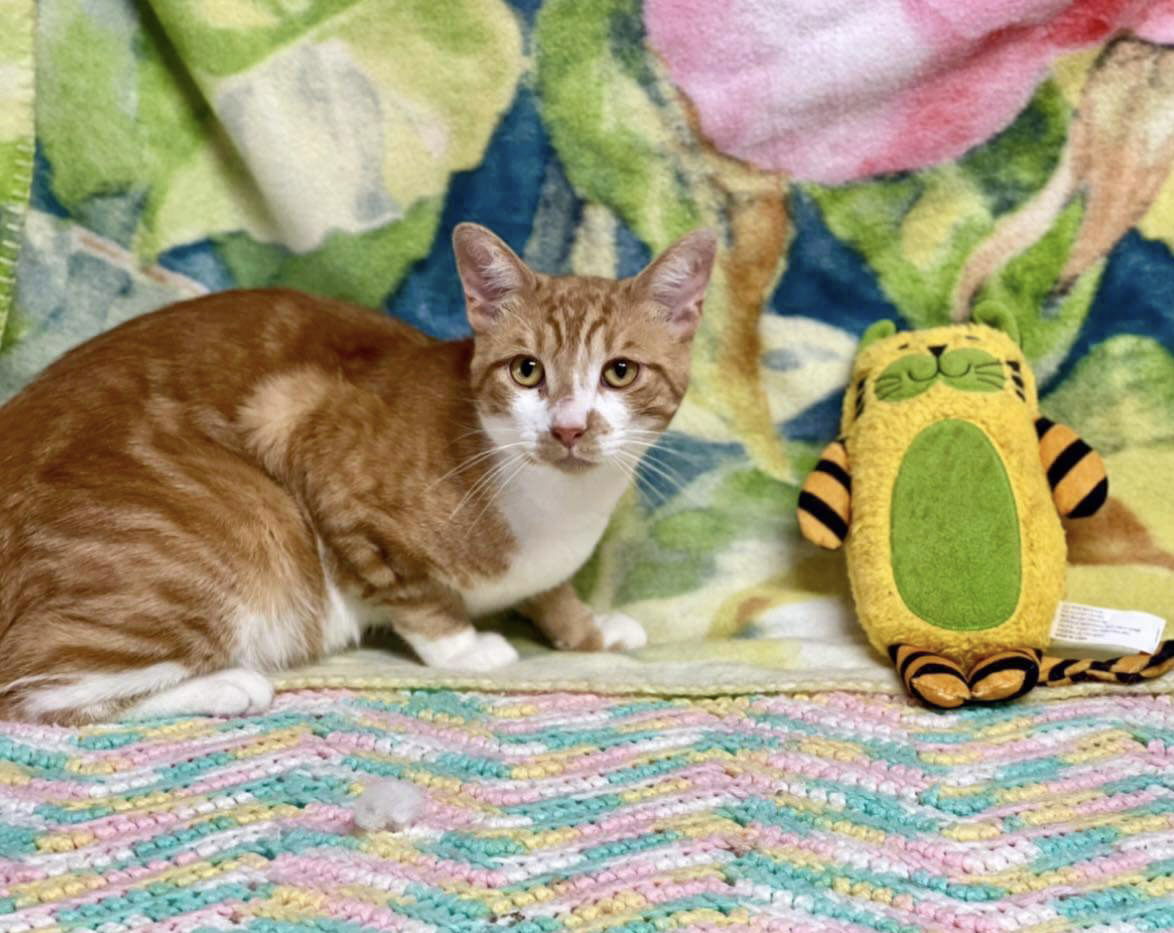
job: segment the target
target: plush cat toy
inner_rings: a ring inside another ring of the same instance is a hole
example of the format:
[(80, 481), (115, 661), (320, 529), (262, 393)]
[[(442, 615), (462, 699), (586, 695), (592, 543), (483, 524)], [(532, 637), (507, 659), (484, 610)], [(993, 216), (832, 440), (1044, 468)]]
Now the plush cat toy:
[(898, 334), (892, 321), (874, 323), (863, 336), (844, 403), (840, 439), (827, 446), (799, 497), (799, 525), (805, 537), (825, 549), (845, 545), (851, 584), (859, 618), (873, 646), (890, 657), (909, 692), (931, 706), (947, 708), (1019, 697), (1041, 682), (1054, 686), (1089, 679), (1130, 682), (1159, 675), (1174, 665), (1174, 643), (1167, 642), (1158, 653), (1099, 661), (1055, 659), (1043, 654), (1065, 586), (1066, 542), (1059, 518), (1092, 516), (1107, 500), (1108, 484), (1102, 459), (1069, 428), (1040, 416), (1033, 375), (1019, 346), (1015, 321), (1002, 309), (987, 304), (975, 311), (976, 322)]

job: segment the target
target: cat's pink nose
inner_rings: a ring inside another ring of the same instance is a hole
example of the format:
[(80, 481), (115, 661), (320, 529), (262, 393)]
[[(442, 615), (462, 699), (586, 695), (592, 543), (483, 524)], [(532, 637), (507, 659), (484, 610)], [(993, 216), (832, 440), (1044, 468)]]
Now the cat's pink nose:
[(573, 448), (575, 444), (585, 433), (585, 426), (577, 425), (562, 425), (554, 424), (551, 429), (552, 435), (569, 450)]

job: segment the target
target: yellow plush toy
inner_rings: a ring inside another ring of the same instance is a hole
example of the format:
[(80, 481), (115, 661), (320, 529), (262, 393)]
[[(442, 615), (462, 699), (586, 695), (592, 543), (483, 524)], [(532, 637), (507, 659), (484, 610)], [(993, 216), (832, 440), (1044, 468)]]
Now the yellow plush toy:
[(1034, 377), (1020, 349), (1013, 318), (990, 304), (975, 311), (976, 322), (901, 333), (888, 320), (876, 323), (864, 334), (843, 406), (841, 437), (825, 449), (799, 497), (799, 525), (804, 536), (821, 547), (836, 548), (844, 544), (858, 616), (873, 646), (890, 657), (909, 692), (930, 705), (945, 708), (1022, 696), (1040, 682), (1055, 685), (1093, 679), (1128, 682), (1159, 675), (1174, 664), (1174, 645), (1168, 642), (1156, 655), (1135, 655), (1110, 661), (1062, 660), (1043, 655), (1065, 586), (1066, 542), (1059, 518), (1092, 516), (1107, 499), (1108, 483), (1101, 457), (1070, 429), (1040, 416)]

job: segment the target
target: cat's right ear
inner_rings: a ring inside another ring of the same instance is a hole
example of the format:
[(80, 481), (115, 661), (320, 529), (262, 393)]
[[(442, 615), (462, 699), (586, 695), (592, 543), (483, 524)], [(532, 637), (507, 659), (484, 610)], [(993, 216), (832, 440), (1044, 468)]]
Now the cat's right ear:
[(674, 333), (683, 338), (691, 338), (699, 326), (703, 301), (712, 271), (717, 249), (717, 239), (712, 231), (701, 229), (684, 236), (668, 248), (635, 278), (635, 286), (664, 309), (666, 319)]
[(457, 268), (466, 299), (468, 320), (475, 333), (482, 333), (492, 329), (502, 317), (502, 305), (510, 296), (534, 283), (534, 274), (507, 244), (486, 228), (468, 222), (457, 225), (453, 233), (453, 245)]

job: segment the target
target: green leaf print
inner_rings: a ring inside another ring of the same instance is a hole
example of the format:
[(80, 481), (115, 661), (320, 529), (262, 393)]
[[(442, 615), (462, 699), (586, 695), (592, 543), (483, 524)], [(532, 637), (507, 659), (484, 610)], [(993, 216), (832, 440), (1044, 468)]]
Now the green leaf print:
[(572, 0), (554, 0), (541, 8), (534, 31), (537, 60), (537, 83), (547, 127), (571, 183), (586, 199), (607, 205), (656, 250), (698, 225), (700, 216), (672, 135), (680, 130), (660, 96), (645, 56), (635, 55), (633, 35), (643, 35), (639, 3), (634, 0), (605, 0), (589, 3)]

